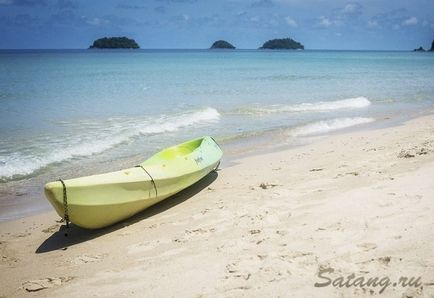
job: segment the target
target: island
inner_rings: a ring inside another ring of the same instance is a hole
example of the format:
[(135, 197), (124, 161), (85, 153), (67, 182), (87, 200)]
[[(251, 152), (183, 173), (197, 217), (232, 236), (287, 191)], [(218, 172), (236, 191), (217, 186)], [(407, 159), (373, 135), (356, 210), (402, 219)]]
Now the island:
[(134, 39), (132, 39), (125, 37), (106, 37), (95, 40), (93, 43), (89, 48), (90, 49), (137, 49), (141, 48), (139, 46)]
[(421, 45), (419, 48), (412, 50), (414, 51), (421, 52), (425, 52), (425, 50)]
[(234, 46), (228, 42), (224, 40), (217, 40), (219, 41), (215, 41), (210, 48), (211, 49), (235, 49), (235, 46)]
[(433, 39), (432, 44), (430, 51), (434, 51), (434, 41)]
[(304, 50), (304, 46), (300, 43), (290, 38), (284, 38), (282, 39), (276, 39), (270, 40), (264, 43), (262, 47), (258, 48), (261, 49), (271, 49), (284, 50), (291, 49), (289, 50), (298, 49)]

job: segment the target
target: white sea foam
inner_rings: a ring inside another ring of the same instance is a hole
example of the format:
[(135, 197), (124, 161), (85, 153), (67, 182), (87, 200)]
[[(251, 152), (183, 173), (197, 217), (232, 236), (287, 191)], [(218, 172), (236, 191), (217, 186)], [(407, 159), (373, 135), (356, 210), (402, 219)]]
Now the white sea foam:
[(116, 137), (90, 142), (85, 142), (75, 145), (65, 145), (61, 148), (56, 147), (56, 150), (47, 153), (43, 156), (33, 155), (28, 155), (20, 153), (15, 153), (4, 156), (0, 156), (0, 178), (2, 180), (19, 176), (26, 176), (50, 164), (70, 159), (76, 157), (91, 155), (99, 153), (109, 149), (125, 141), (125, 139), (120, 137)]
[(139, 132), (143, 134), (152, 134), (166, 132), (171, 132), (176, 131), (181, 128), (191, 126), (198, 123), (205, 122), (214, 122), (219, 121), (220, 117), (219, 113), (216, 109), (212, 108), (207, 108), (203, 110), (197, 111), (193, 113), (186, 113), (179, 115), (170, 117), (168, 120), (167, 117), (163, 117), (156, 121), (156, 123), (144, 126), (139, 129)]
[(368, 107), (371, 103), (367, 98), (363, 97), (354, 97), (356, 98), (351, 98), (333, 101), (324, 101), (309, 103), (305, 103), (290, 105), (274, 105), (266, 107), (249, 108), (246, 112), (250, 113), (262, 114), (271, 113), (294, 112), (325, 112), (337, 110), (348, 109), (356, 109)]
[(140, 119), (130, 120), (123, 122), (118, 119), (111, 120), (110, 124), (100, 125), (100, 130), (94, 127), (97, 125), (93, 121), (89, 132), (95, 135), (90, 140), (82, 141), (87, 136), (78, 136), (72, 141), (65, 140), (64, 143), (55, 143), (51, 144), (53, 149), (43, 154), (32, 155), (16, 152), (6, 155), (0, 155), (0, 180), (15, 178), (29, 175), (40, 169), (52, 164), (78, 157), (88, 156), (100, 153), (126, 142), (132, 138), (140, 135), (155, 134), (167, 132), (173, 132), (183, 128), (202, 123), (210, 123), (219, 121), (220, 115), (216, 109), (212, 108), (192, 111), (176, 115), (163, 115), (158, 118), (145, 121)]
[(306, 136), (323, 134), (329, 132), (350, 127), (375, 121), (376, 120), (372, 118), (356, 117), (351, 118), (338, 118), (330, 120), (326, 120), (320, 121), (305, 125), (297, 127), (289, 131), (289, 135), (297, 137), (298, 136)]

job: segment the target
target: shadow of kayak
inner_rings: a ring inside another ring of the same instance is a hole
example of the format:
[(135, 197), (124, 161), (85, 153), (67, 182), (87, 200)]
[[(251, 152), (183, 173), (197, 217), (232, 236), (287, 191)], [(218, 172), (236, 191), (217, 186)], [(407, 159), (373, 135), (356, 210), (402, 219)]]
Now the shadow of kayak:
[(35, 253), (39, 254), (61, 249), (65, 250), (69, 247), (98, 237), (128, 226), (165, 211), (189, 199), (213, 183), (217, 179), (218, 175), (217, 171), (213, 171), (191, 186), (172, 196), (150, 207), (128, 219), (107, 227), (95, 230), (84, 229), (72, 224), (71, 223), (68, 232), (68, 236), (65, 236), (66, 226), (63, 225), (36, 249)]

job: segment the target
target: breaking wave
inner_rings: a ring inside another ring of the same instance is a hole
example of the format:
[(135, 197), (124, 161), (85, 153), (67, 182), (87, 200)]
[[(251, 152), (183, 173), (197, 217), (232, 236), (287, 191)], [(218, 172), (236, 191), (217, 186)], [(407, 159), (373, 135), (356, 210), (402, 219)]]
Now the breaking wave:
[(357, 117), (352, 118), (338, 118), (330, 120), (324, 120), (301, 126), (295, 128), (290, 130), (289, 135), (296, 137), (300, 136), (304, 136), (317, 135), (337, 130), (347, 128), (358, 125), (373, 122), (376, 120), (372, 118)]
[(193, 125), (210, 123), (219, 121), (220, 117), (220, 113), (214, 108), (205, 108), (205, 109), (186, 112), (178, 115), (161, 115), (160, 117), (149, 120), (138, 119), (121, 121), (120, 119), (114, 119), (101, 123), (95, 129), (95, 123), (92, 122), (91, 128), (86, 130), (91, 134), (87, 136), (79, 135), (59, 141), (56, 137), (40, 145), (42, 153), (14, 152), (7, 154), (0, 155), (0, 180), (6, 180), (24, 177), (29, 175), (51, 164), (60, 162), (74, 158), (88, 156), (100, 153), (110, 149), (130, 140), (132, 138), (142, 135), (157, 134), (167, 132), (173, 132)]
[(324, 101), (309, 103), (305, 103), (290, 105), (273, 105), (266, 107), (258, 107), (250, 108), (243, 110), (238, 110), (247, 114), (264, 114), (273, 113), (296, 112), (325, 112), (337, 110), (348, 109), (355, 109), (364, 108), (370, 106), (371, 102), (367, 98), (363, 97), (357, 97), (355, 98), (351, 98), (333, 101)]

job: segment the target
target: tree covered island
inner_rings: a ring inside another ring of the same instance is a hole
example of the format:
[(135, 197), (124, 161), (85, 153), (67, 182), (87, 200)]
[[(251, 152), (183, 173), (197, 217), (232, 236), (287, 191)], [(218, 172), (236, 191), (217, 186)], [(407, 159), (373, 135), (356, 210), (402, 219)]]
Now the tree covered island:
[(93, 43), (89, 48), (90, 49), (137, 49), (141, 47), (136, 43), (135, 39), (131, 39), (126, 37), (105, 37), (95, 40)]
[(210, 48), (211, 49), (235, 49), (235, 46), (234, 46), (228, 42), (224, 40), (217, 40), (219, 41), (215, 41)]
[(264, 45), (258, 49), (276, 49), (280, 50), (293, 49), (300, 49), (304, 50), (304, 46), (300, 43), (290, 38), (285, 38), (281, 39), (275, 39), (269, 40), (263, 44)]

